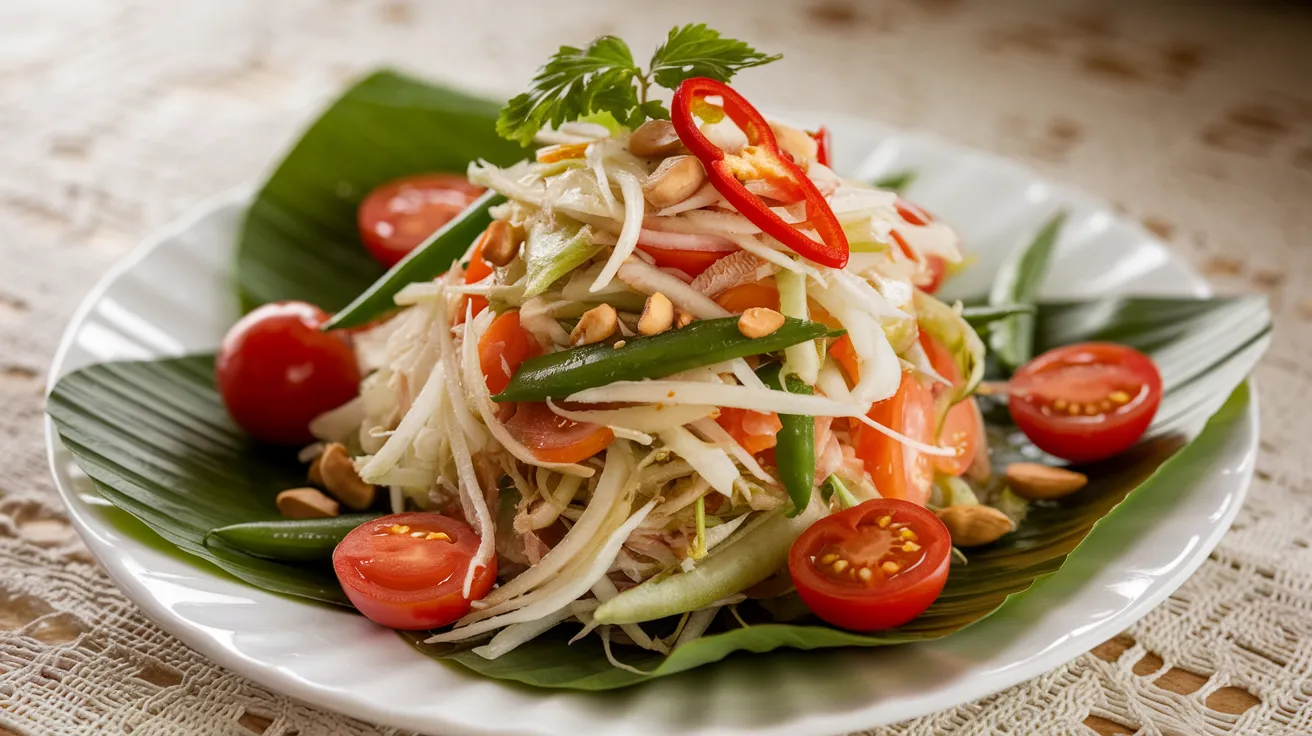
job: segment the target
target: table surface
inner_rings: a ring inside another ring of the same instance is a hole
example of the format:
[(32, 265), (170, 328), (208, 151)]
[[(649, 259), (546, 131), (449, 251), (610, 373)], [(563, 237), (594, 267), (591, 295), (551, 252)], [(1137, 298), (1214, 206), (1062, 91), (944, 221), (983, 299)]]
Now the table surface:
[(102, 573), (68, 526), (45, 466), (42, 430), (45, 372), (63, 325), (93, 282), (138, 241), (215, 192), (260, 179), (321, 106), (361, 72), (386, 64), (500, 95), (518, 90), (555, 46), (611, 32), (647, 49), (673, 24), (702, 20), (789, 60), (745, 75), (738, 87), (764, 107), (805, 105), (876, 118), (1003, 154), (1115, 203), (1209, 276), (1221, 292), (1265, 292), (1275, 313), (1276, 339), (1256, 373), (1262, 396), (1263, 439), (1252, 493), (1233, 528), (1207, 562), (1177, 593), (1129, 630), (1061, 668), (989, 698), (873, 733), (1312, 734), (1312, 403), (1312, 6), (1295, 2), (1071, 2), (956, 0), (668, 1), (657, 6), (625, 2), (421, 2), (417, 0), (217, 0), (177, 3), (142, 0), (8, 0), (0, 5), (0, 408), (0, 470), (0, 733), (376, 734), (393, 732), (317, 710), (216, 667), (147, 621)]

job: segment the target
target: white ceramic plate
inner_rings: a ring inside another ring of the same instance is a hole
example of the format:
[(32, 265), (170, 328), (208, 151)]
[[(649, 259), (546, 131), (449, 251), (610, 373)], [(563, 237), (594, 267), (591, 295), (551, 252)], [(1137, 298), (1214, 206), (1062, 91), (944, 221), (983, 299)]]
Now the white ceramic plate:
[[(602, 693), (543, 691), (500, 683), (419, 655), (393, 634), (351, 613), (268, 594), (125, 535), (48, 426), (51, 467), (78, 530), (116, 583), (161, 626), (218, 663), (266, 685), (317, 705), (372, 721), (439, 734), (787, 734), (791, 736), (839, 733), (907, 719), (978, 698), (1057, 667), (1124, 629), (1177, 588), (1205, 558), (1231, 523), (1251, 478), (1258, 431), (1255, 401), (1195, 482), (1146, 518), (1120, 520), (1100, 566), (1069, 565), (1000, 615), (940, 641), (892, 648), (739, 656), (720, 664), (621, 691)], [(949, 294), (979, 294), (1009, 247), (1026, 241), (1059, 206), (1071, 210), (1045, 290), (1050, 297), (1081, 298), (1124, 292), (1207, 295), (1206, 283), (1139, 227), (1122, 220), (1101, 203), (1046, 182), (1009, 162), (927, 138), (896, 133), (867, 123), (831, 120), (838, 169), (865, 179), (910, 168), (919, 173), (909, 195), (958, 229), (979, 262), (949, 285)], [(247, 195), (238, 193), (220, 199), (180, 226), (145, 245), (93, 290), (66, 332), (51, 377), (97, 361), (165, 356), (214, 348), (237, 313), (228, 271)]]

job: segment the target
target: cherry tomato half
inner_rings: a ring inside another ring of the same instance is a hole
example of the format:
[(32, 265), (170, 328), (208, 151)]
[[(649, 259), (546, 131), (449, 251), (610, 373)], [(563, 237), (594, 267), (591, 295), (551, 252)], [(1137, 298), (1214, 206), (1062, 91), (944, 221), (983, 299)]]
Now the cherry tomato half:
[(871, 500), (824, 518), (807, 528), (791, 546), (788, 569), (800, 596), (810, 610), (830, 624), (857, 631), (874, 631), (900, 626), (922, 613), (940, 595), (949, 573), (951, 544), (948, 529), (931, 511), (907, 501), (886, 498)]
[(216, 384), (228, 413), (241, 428), (259, 440), (278, 444), (303, 445), (313, 441), (308, 424), (318, 415), (342, 405), (357, 395), (361, 378), (354, 352), (347, 335), (319, 330), (329, 315), (310, 303), (289, 301), (263, 305), (241, 318), (226, 334), (216, 360)]
[(557, 415), (543, 402), (523, 402), (516, 405), (515, 413), (506, 423), (506, 427), (517, 440), (526, 445), (537, 459), (543, 462), (574, 463), (583, 461), (602, 451), (614, 441), (614, 432), (608, 427), (596, 424), (576, 422)]
[(518, 367), (525, 361), (541, 353), (541, 347), (533, 336), (521, 327), (518, 310), (511, 310), (497, 316), (480, 338), (478, 345), (480, 365), (489, 392), (494, 395), (505, 389)]
[(358, 211), (358, 225), (363, 242), (375, 259), (385, 267), (390, 268), (431, 235), (459, 214), (483, 193), (484, 189), (470, 183), (462, 175), (432, 173), (411, 176), (391, 181), (376, 188), (363, 200)]
[[(933, 458), (898, 440), (891, 438), (864, 424), (858, 424), (853, 437), (854, 449), (881, 495), (886, 498), (901, 499), (923, 506), (929, 498), (933, 480)], [(932, 392), (912, 373), (904, 371), (898, 391), (892, 398), (874, 404), (868, 416), (876, 422), (915, 440), (932, 444), (934, 440), (934, 400)]]
[(733, 251), (701, 251), (659, 248), (639, 243), (637, 247), (645, 253), (651, 256), (657, 266), (663, 268), (672, 268), (680, 270), (695, 278), (719, 260), (733, 253)]
[(393, 629), (421, 630), (444, 626), (457, 620), (469, 612), (472, 600), (480, 599), (488, 593), (496, 579), (496, 558), (475, 572), (469, 599), (463, 595), (464, 580), (481, 541), (471, 528), (459, 520), (433, 513), (410, 512), (382, 517), (365, 523), (351, 531), (333, 551), (333, 566), (338, 579), (351, 602), (370, 620)]
[(1009, 411), (1016, 424), (1038, 447), (1051, 454), (1075, 462), (1090, 462), (1113, 456), (1131, 447), (1148, 428), (1161, 401), (1162, 385), (1160, 374), (1151, 359), (1133, 348), (1111, 343), (1084, 343), (1061, 347), (1043, 354), (1021, 367), (1009, 382)]
[(777, 414), (772, 412), (767, 413), (728, 407), (722, 407), (716, 421), (722, 427), (750, 454), (755, 455), (773, 447), (777, 444), (777, 434), (782, 428), (782, 423)]

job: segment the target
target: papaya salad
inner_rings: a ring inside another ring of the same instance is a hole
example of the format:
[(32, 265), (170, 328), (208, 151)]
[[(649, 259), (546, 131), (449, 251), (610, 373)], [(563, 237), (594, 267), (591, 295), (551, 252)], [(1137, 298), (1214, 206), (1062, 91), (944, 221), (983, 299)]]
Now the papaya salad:
[[(348, 599), (368, 618), (395, 629), (434, 630), (429, 642), (468, 642), (484, 658), (498, 657), (562, 624), (600, 637), (613, 664), (612, 641), (665, 653), (706, 633), (720, 614), (746, 601), (797, 597), (814, 615), (834, 626), (867, 632), (906, 624), (936, 600), (958, 550), (989, 544), (1015, 529), (1016, 519), (996, 498), (997, 477), (1022, 498), (1053, 498), (1079, 489), (1085, 478), (1074, 471), (1032, 462), (994, 469), (976, 394), (985, 368), (985, 345), (956, 305), (935, 298), (939, 284), (965, 261), (957, 233), (897, 193), (835, 174), (827, 130), (768, 118), (727, 83), (735, 72), (777, 60), (698, 24), (674, 29), (643, 71), (620, 39), (603, 36), (585, 48), (563, 47), (503, 110), (497, 131), (536, 150), (508, 167), (476, 160), (464, 174), (417, 174), (375, 188), (358, 209), (362, 242), (394, 275), (470, 222), (480, 230), (456, 261), (395, 291), (392, 313), (349, 331), (313, 305), (283, 302), (260, 307), (242, 319), (225, 338), (217, 364), (217, 385), (232, 418), (257, 439), (302, 446), (310, 483), (278, 495), (279, 510), (316, 528)], [(1060, 457), (1084, 462), (1116, 454), (1143, 435), (1162, 392), (1152, 361), (1126, 347), (1090, 343), (1044, 354), (1015, 374), (1006, 401), (1017, 424), (1038, 446)]]

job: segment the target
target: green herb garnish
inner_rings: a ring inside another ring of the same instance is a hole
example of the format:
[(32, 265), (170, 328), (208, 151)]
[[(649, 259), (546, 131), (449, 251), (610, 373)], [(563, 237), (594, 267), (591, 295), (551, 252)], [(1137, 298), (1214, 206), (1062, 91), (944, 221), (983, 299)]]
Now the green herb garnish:
[(622, 125), (634, 128), (648, 118), (669, 119), (669, 112), (661, 101), (648, 98), (652, 84), (674, 89), (687, 78), (705, 76), (725, 83), (738, 71), (778, 60), (782, 56), (762, 54), (743, 41), (727, 38), (704, 24), (691, 24), (671, 29), (665, 42), (654, 53), (645, 72), (637, 65), (627, 44), (617, 36), (601, 36), (583, 49), (563, 45), (538, 72), (529, 91), (512, 98), (502, 109), (496, 125), (497, 134), (527, 146), (543, 127), (553, 127), (591, 115), (606, 113)]

